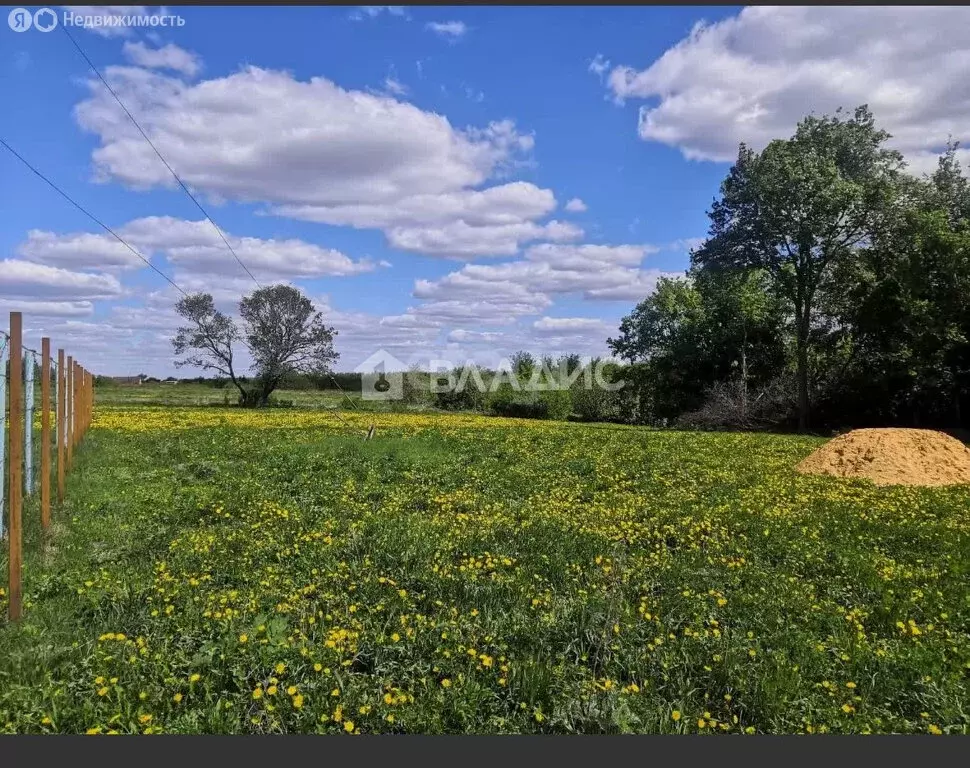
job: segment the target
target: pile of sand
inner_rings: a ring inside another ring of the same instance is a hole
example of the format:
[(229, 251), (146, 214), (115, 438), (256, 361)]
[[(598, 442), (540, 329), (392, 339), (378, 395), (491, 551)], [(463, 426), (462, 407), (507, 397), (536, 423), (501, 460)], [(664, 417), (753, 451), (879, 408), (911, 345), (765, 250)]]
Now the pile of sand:
[(970, 450), (955, 438), (937, 431), (914, 429), (884, 428), (855, 430), (835, 438), (817, 450), (795, 467), (801, 473), (828, 474), (846, 478), (867, 478), (878, 485), (902, 485), (937, 486), (970, 483)]

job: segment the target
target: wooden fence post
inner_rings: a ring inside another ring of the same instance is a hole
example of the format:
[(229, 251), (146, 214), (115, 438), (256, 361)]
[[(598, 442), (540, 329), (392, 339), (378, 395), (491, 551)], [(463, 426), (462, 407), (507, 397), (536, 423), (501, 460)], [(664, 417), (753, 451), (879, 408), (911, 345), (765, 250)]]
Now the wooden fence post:
[(22, 589), (21, 584), (22, 552), (21, 512), (23, 487), (22, 469), (23, 457), (23, 402), (22, 379), (23, 375), (22, 314), (14, 311), (10, 313), (10, 387), (9, 410), (10, 416), (9, 435), (8, 518), (9, 522), (8, 541), (9, 550), (8, 565), (9, 574), (8, 615), (10, 621), (18, 621), (21, 616)]
[(73, 464), (73, 443), (74, 439), (73, 430), (73, 421), (74, 415), (73, 411), (74, 401), (74, 364), (73, 357), (69, 355), (67, 358), (67, 367), (65, 372), (66, 406), (67, 411), (65, 421), (65, 438), (67, 458), (66, 468), (69, 472)]
[(42, 343), (41, 387), (42, 391), (41, 470), (41, 523), (44, 530), (48, 528), (50, 517), (50, 406), (50, 341), (49, 337), (43, 337)]
[(77, 406), (75, 447), (79, 446), (83, 435), (83, 367), (76, 363), (77, 393), (76, 398)]
[(81, 439), (85, 436), (87, 429), (87, 406), (88, 384), (88, 372), (82, 367), (82, 406), (81, 410), (82, 418)]
[(79, 441), (84, 439), (86, 431), (87, 415), (86, 411), (87, 391), (87, 373), (82, 365), (80, 372), (81, 381), (80, 394), (81, 398), (80, 411), (81, 421), (79, 433)]
[(93, 373), (89, 372), (88, 375), (88, 387), (87, 392), (88, 396), (87, 409), (87, 426), (89, 429), (93, 421), (94, 391), (94, 380), (95, 378)]
[(58, 355), (57, 374), (58, 378), (57, 429), (57, 464), (58, 486), (58, 503), (63, 503), (65, 486), (65, 455), (66, 425), (65, 421), (66, 385), (65, 355), (63, 349), (58, 349)]

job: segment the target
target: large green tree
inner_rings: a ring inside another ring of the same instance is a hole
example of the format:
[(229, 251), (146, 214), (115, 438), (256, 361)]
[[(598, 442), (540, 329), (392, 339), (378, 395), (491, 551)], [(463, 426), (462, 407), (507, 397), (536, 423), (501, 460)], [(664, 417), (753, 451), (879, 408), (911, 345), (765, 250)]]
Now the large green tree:
[(936, 172), (926, 179), (906, 178), (895, 214), (884, 221), (859, 259), (838, 274), (841, 301), (836, 304), (843, 333), (851, 336), (853, 375), (838, 394), (844, 407), (866, 412), (870, 420), (916, 424), (927, 422), (958, 424), (963, 420), (964, 405), (970, 386), (970, 187), (956, 160), (956, 145), (951, 145), (941, 158)]
[[(211, 294), (201, 293), (183, 297), (176, 303), (176, 312), (189, 324), (179, 328), (173, 342), (177, 367), (188, 365), (215, 371), (229, 378), (240, 392), (240, 403), (247, 405), (266, 405), (272, 393), (286, 377), (295, 374), (319, 375), (327, 371), (338, 356), (332, 344), (337, 331), (326, 325), (322, 315), (298, 288), (281, 284), (258, 289), (241, 300), (239, 310), (243, 325), (241, 332), (233, 319), (216, 308)], [(244, 343), (252, 360), (253, 382), (248, 386), (243, 384), (236, 370), (237, 360), (235, 344), (240, 341)]]
[(902, 161), (900, 154), (884, 146), (890, 135), (877, 128), (868, 107), (860, 106), (848, 119), (839, 111), (834, 116), (808, 117), (799, 123), (793, 138), (773, 141), (759, 154), (741, 144), (737, 160), (721, 187), (721, 196), (708, 212), (711, 224), (708, 239), (692, 256), (693, 265), (703, 268), (762, 269), (772, 278), (774, 290), (789, 302), (795, 342), (795, 360), (800, 429), (808, 426), (810, 410), (810, 365), (812, 330), (818, 304), (818, 292), (837, 265), (866, 246), (874, 225), (894, 203)]
[(759, 270), (717, 269), (692, 269), (684, 278), (660, 278), (654, 292), (640, 303), (621, 322), (619, 336), (607, 340), (613, 354), (638, 365), (637, 383), (647, 390), (643, 397), (653, 418), (670, 420), (700, 405), (708, 388), (716, 382), (734, 378), (739, 382), (744, 398), (749, 383), (763, 383), (777, 375), (784, 365), (784, 337), (777, 331), (783, 320), (781, 303), (771, 291), (767, 275)]

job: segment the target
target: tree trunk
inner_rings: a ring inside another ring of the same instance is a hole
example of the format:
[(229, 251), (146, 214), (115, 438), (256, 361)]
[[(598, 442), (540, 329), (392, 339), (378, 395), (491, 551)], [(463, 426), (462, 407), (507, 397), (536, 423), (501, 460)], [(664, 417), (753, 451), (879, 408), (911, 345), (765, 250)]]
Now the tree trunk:
[(807, 431), (809, 424), (809, 412), (810, 408), (809, 395), (808, 348), (810, 321), (810, 307), (807, 300), (803, 300), (800, 306), (796, 308), (797, 317), (796, 322), (796, 353), (798, 401), (798, 429), (802, 432)]
[(240, 402), (245, 403), (246, 399), (246, 391), (233, 374), (231, 378), (234, 385), (236, 386), (240, 393)]
[(745, 325), (743, 335), (743, 339), (741, 353), (741, 372), (742, 380), (741, 403), (741, 417), (742, 425), (746, 427), (747, 425), (748, 384), (748, 371), (746, 351), (747, 343), (747, 330)]

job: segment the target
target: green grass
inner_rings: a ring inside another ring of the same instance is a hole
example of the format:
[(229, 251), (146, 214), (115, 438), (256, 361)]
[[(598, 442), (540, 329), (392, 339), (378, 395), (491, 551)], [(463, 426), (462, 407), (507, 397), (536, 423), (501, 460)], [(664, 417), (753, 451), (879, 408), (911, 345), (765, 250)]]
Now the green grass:
[[(137, 385), (102, 385), (97, 390), (98, 404), (107, 406), (130, 405), (161, 405), (189, 407), (235, 405), (238, 398), (238, 390), (230, 386), (221, 389), (202, 384), (186, 383), (171, 384), (160, 383)], [(295, 407), (335, 407), (352, 408), (351, 402), (361, 405), (360, 393), (332, 390), (282, 390), (275, 391), (274, 398), (290, 403)]]
[(377, 414), (378, 438), (365, 443), (327, 415), (309, 410), (248, 411), (216, 409), (104, 408), (76, 458), (65, 505), (44, 542), (37, 531), (35, 499), (27, 505), (26, 616), (18, 626), (0, 626), (0, 731), (25, 732), (588, 732), (967, 732), (970, 728), (970, 487), (943, 489), (878, 488), (870, 484), (796, 475), (792, 466), (822, 442), (816, 438), (693, 433), (436, 414)]

